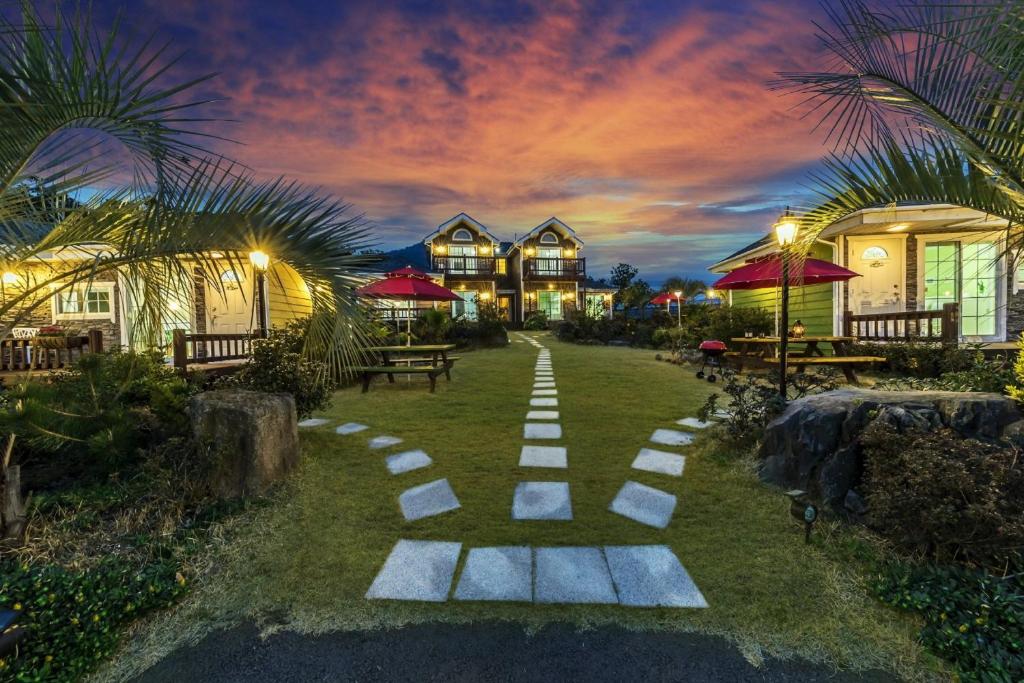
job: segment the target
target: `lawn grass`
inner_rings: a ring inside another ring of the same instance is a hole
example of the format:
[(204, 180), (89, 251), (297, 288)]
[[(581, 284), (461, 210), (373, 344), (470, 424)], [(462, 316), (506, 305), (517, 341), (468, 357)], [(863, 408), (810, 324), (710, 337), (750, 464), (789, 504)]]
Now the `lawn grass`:
[[(424, 378), (398, 379), (395, 385), (376, 383), (365, 396), (356, 387), (337, 392), (325, 427), (302, 431), (304, 466), (279, 494), (280, 504), (256, 513), (217, 554), (218, 571), (198, 586), (192, 598), (178, 610), (157, 620), (107, 675), (112, 678), (145, 665), (182, 638), (195, 638), (213, 626), (252, 618), (272, 629), (281, 627), (310, 632), (391, 626), (422, 621), (514, 620), (531, 629), (553, 620), (589, 625), (615, 623), (634, 629), (679, 629), (721, 634), (734, 638), (749, 658), (796, 655), (852, 669), (882, 668), (910, 679), (927, 679), (942, 668), (916, 644), (917, 623), (879, 604), (867, 594), (859, 570), (862, 555), (875, 552), (854, 533), (827, 526), (811, 546), (805, 546), (800, 528), (788, 516), (788, 499), (760, 483), (750, 468), (725, 457), (708, 435), (687, 450), (685, 474), (680, 480), (630, 469), (631, 461), (656, 427), (672, 427), (675, 419), (694, 415), (713, 386), (695, 379), (691, 370), (656, 361), (652, 351), (562, 344), (542, 333), (539, 337), (551, 348), (569, 470), (517, 468), (537, 349), (525, 344), (463, 354), (450, 383), (440, 380), (436, 394), (429, 394)], [(363, 595), (398, 538), (462, 541), (465, 548), (486, 545), (534, 545), (668, 544), (676, 553), (711, 605), (705, 610), (466, 603), (422, 604), (363, 600)], [(510, 509), (515, 484), (527, 480), (570, 481), (574, 518), (572, 522), (511, 522)], [(649, 528), (609, 512), (607, 506), (627, 478), (678, 494), (679, 502), (672, 524), (665, 530)], [(396, 498), (405, 488), (442, 477), (447, 477), (463, 505), (459, 511), (410, 523), (403, 521)], [(367, 437), (382, 434), (401, 436), (409, 448), (424, 448), (434, 460), (432, 467), (392, 477), (383, 465), (384, 453), (367, 449)], [(352, 420), (372, 426), (366, 433), (338, 437), (332, 427)]]

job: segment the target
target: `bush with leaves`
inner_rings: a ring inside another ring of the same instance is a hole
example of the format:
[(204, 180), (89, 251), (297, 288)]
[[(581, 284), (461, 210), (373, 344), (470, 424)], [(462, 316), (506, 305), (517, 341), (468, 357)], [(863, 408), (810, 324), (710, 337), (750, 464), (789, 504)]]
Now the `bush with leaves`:
[(413, 325), (413, 333), (415, 338), (422, 343), (437, 344), (449, 341), (453, 322), (447, 312), (436, 309), (429, 309), (422, 312)]
[(45, 381), (32, 381), (16, 385), (4, 392), (0, 415), (0, 431), (16, 434), (17, 457), (40, 460), (61, 459), (65, 473), (87, 468), (98, 476), (135, 461), (144, 450), (168, 439), (188, 433), (187, 401), (199, 388), (186, 381), (164, 363), (161, 355), (155, 353), (110, 352), (83, 355), (72, 367), (55, 374)]
[(269, 393), (288, 393), (294, 398), (299, 419), (309, 417), (313, 412), (327, 408), (336, 385), (330, 380), (326, 364), (308, 358), (303, 354), (309, 319), (292, 320), (282, 327), (274, 327), (268, 331), (266, 338), (253, 341), (251, 358), (236, 373), (219, 378), (213, 385), (220, 389), (234, 388)]
[(892, 563), (882, 569), (872, 582), (873, 589), (883, 602), (897, 608), (919, 613), (925, 622), (920, 637), (925, 646), (957, 667), (961, 681), (1011, 682), (1024, 680), (1024, 576), (1020, 573), (1003, 577), (968, 568)]
[(124, 627), (151, 610), (171, 606), (186, 590), (186, 580), (172, 563), (161, 562), (139, 567), (121, 558), (109, 558), (95, 566), (82, 570), (67, 569), (56, 565), (38, 565), (10, 560), (0, 561), (0, 608), (22, 612), (18, 624), (26, 631), (16, 656), (0, 657), (0, 681), (79, 681), (115, 650)]
[(524, 329), (534, 331), (541, 331), (549, 329), (549, 323), (547, 314), (543, 311), (534, 311), (528, 314), (524, 322)]
[(1002, 569), (1009, 563), (1019, 562), (1024, 543), (1024, 460), (1019, 449), (1010, 445), (965, 439), (949, 429), (899, 432), (895, 427), (882, 421), (874, 421), (860, 436), (865, 461), (864, 490), (869, 509), (868, 524), (902, 548), (939, 561), (969, 562)]
[(852, 346), (851, 353), (855, 355), (879, 356), (886, 358), (886, 368), (894, 374), (918, 378), (938, 378), (945, 374), (967, 371), (984, 362), (984, 357), (978, 345), (959, 346), (929, 342), (904, 342), (894, 343), (860, 342)]
[[(741, 443), (753, 443), (762, 439), (766, 425), (784, 410), (786, 404), (780, 396), (778, 373), (761, 374), (751, 373), (742, 374), (729, 370), (722, 370), (722, 393), (711, 394), (698, 412), (699, 419), (708, 420), (722, 410), (725, 414), (724, 425), (726, 434), (731, 440)], [(787, 400), (791, 401), (809, 395), (833, 390), (838, 387), (838, 374), (832, 368), (824, 368), (814, 372), (792, 374), (787, 379)], [(728, 399), (723, 405), (722, 399), (723, 395)]]
[(1002, 357), (987, 361), (982, 354), (976, 354), (973, 358), (970, 366), (962, 370), (942, 373), (938, 378), (920, 377), (894, 377), (883, 379), (871, 387), (877, 390), (892, 390), (896, 391), (927, 390), (969, 392), (988, 392), (999, 393), (1014, 391), (1015, 372), (1008, 361)]

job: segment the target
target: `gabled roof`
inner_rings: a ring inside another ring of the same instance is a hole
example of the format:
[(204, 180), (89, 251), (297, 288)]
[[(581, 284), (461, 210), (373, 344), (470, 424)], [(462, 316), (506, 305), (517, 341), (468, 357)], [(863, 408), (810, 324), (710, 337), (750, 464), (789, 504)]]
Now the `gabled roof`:
[(436, 230), (426, 236), (423, 241), (424, 245), (430, 243), (433, 239), (459, 223), (464, 223), (472, 227), (496, 244), (500, 243), (499, 238), (494, 235), (481, 223), (474, 219), (464, 212), (462, 212), (440, 224)]
[(525, 234), (515, 241), (515, 245), (521, 245), (525, 240), (529, 239), (534, 235), (549, 227), (555, 227), (562, 231), (566, 235), (581, 245), (585, 244), (577, 235), (573, 229), (556, 217), (551, 217)]
[(708, 271), (718, 272), (718, 269), (728, 262), (736, 260), (748, 254), (752, 254), (756, 252), (763, 251), (767, 248), (772, 248), (775, 244), (773, 236), (770, 233), (757, 240), (743, 247), (708, 267)]

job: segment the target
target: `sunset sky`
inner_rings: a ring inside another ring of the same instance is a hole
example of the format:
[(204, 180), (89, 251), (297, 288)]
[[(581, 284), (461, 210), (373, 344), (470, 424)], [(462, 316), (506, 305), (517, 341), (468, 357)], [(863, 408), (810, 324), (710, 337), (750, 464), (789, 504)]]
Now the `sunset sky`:
[(132, 31), (173, 41), (172, 50), (187, 52), (173, 73), (185, 78), (213, 71), (219, 75), (202, 89), (223, 99), (206, 112), (238, 122), (219, 125), (217, 130), (245, 144), (220, 148), (266, 177), (287, 175), (344, 197), (377, 225), (381, 249), (415, 243), (445, 219), (464, 210), (508, 240), (555, 214), (585, 239), (589, 273), (600, 278), (618, 261), (633, 262), (652, 283), (674, 274), (707, 277), (706, 265), (762, 234), (786, 204), (799, 202), (807, 175), (826, 150), (818, 133), (791, 108), (798, 102), (765, 87), (776, 71), (820, 68), (812, 21), (822, 16), (816, 2), (725, 1), (655, 2), (481, 2), (292, 0), (288, 2), (189, 0), (96, 0), (99, 22), (107, 22), (120, 7)]

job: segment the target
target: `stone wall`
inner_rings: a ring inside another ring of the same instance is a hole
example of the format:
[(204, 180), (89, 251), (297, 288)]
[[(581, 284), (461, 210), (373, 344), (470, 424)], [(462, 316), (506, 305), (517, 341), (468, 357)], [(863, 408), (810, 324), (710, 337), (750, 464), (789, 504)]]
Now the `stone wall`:
[(918, 290), (918, 243), (915, 235), (908, 235), (906, 242), (906, 256), (905, 265), (906, 269), (905, 292), (904, 298), (905, 302), (903, 311), (911, 311), (917, 309)]
[(948, 392), (894, 392), (863, 389), (843, 389), (798, 399), (790, 403), (784, 413), (768, 425), (760, 454), (762, 462), (760, 472), (762, 480), (786, 488), (804, 490), (837, 512), (855, 514), (863, 513), (863, 501), (859, 489), (864, 465), (859, 436), (875, 420), (884, 420), (899, 429), (948, 427), (965, 437), (991, 440), (1022, 431), (1024, 423), (1016, 405), (1011, 399), (997, 394)]

